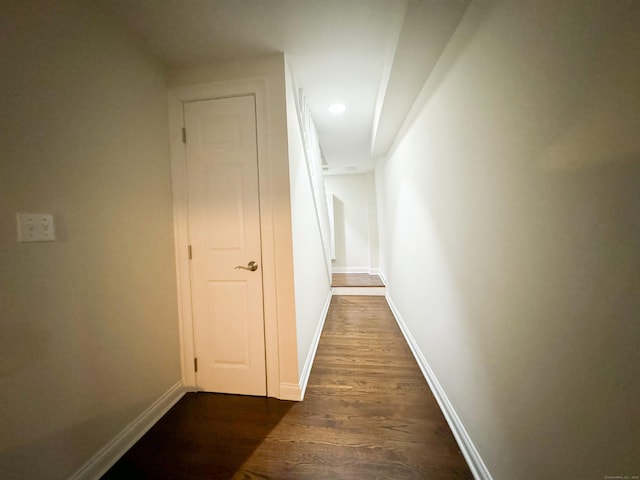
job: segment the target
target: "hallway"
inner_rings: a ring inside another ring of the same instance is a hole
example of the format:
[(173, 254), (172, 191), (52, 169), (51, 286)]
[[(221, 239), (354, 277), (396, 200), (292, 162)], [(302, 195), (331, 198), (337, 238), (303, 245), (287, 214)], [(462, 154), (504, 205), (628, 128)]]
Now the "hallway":
[(445, 421), (383, 297), (333, 296), (304, 401), (297, 403), (254, 397), (243, 397), (190, 392), (102, 478), (154, 478), (190, 479), (203, 478), (320, 479), (473, 479), (471, 474)]

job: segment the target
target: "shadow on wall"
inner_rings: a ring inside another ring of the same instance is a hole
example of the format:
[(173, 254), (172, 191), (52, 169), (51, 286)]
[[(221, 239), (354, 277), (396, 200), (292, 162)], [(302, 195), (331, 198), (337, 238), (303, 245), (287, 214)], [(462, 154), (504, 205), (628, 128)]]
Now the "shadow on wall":
[(640, 29), (636, 28), (640, 20), (640, 13), (625, 10), (625, 1), (611, 7), (611, 18), (619, 20), (614, 29), (603, 20), (591, 28), (585, 30), (584, 35), (589, 38), (580, 43), (590, 45), (578, 52), (570, 44), (557, 61), (567, 63), (564, 81), (570, 82), (571, 88), (557, 88), (562, 94), (570, 94), (569, 101), (558, 98), (550, 99), (565, 107), (556, 118), (550, 118), (545, 133), (546, 141), (537, 157), (537, 164), (545, 171), (576, 170), (596, 164), (626, 163), (638, 160), (640, 149), (640, 115), (638, 98), (638, 86), (640, 82), (640, 61), (633, 61), (633, 55), (638, 58), (637, 50), (640, 46)]
[[(0, 478), (8, 480), (20, 480), (28, 478), (61, 478), (69, 472), (74, 472), (82, 467), (82, 462), (86, 461), (87, 440), (86, 432), (91, 431), (96, 435), (102, 433), (101, 438), (111, 439), (120, 432), (113, 430), (114, 426), (121, 425), (125, 421), (135, 417), (148, 406), (150, 402), (146, 401), (129, 405), (125, 408), (121, 408), (102, 415), (96, 416), (67, 428), (51, 431), (46, 434), (0, 452)], [(104, 445), (96, 445), (96, 451)]]
[(404, 127), (411, 124), (421, 109), (428, 103), (457, 61), (459, 54), (465, 50), (485, 21), (489, 14), (490, 8), (475, 8), (471, 5), (465, 9), (463, 16), (465, 21), (460, 23), (457, 27), (433, 69), (429, 74), (424, 85), (415, 101), (404, 122)]

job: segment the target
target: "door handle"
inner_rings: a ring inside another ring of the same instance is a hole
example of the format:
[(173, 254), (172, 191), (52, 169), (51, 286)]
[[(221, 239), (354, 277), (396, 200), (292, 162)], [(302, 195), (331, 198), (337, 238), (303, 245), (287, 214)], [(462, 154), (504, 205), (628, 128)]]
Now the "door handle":
[(234, 269), (243, 269), (251, 271), (255, 271), (258, 269), (258, 265), (257, 262), (253, 261), (251, 261), (246, 265), (248, 266), (244, 266), (240, 265), (235, 267)]

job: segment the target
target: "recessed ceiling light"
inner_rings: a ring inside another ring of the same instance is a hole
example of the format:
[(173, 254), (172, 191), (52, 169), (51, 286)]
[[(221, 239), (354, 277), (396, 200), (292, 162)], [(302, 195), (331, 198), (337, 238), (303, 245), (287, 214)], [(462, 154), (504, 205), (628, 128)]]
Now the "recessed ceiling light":
[(333, 114), (341, 114), (346, 110), (346, 106), (343, 104), (333, 104), (327, 109)]

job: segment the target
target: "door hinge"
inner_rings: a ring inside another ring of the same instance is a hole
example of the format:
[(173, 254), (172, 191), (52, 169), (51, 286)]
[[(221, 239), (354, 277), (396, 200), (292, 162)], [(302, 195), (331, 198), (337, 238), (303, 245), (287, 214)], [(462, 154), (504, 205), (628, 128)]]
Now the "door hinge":
[(192, 247), (190, 244), (188, 247), (188, 259), (192, 260)]
[(182, 130), (182, 142), (186, 144), (187, 139), (186, 132), (186, 128), (183, 127)]
[(194, 371), (197, 372), (198, 370), (198, 358), (196, 358), (198, 357), (194, 358)]

